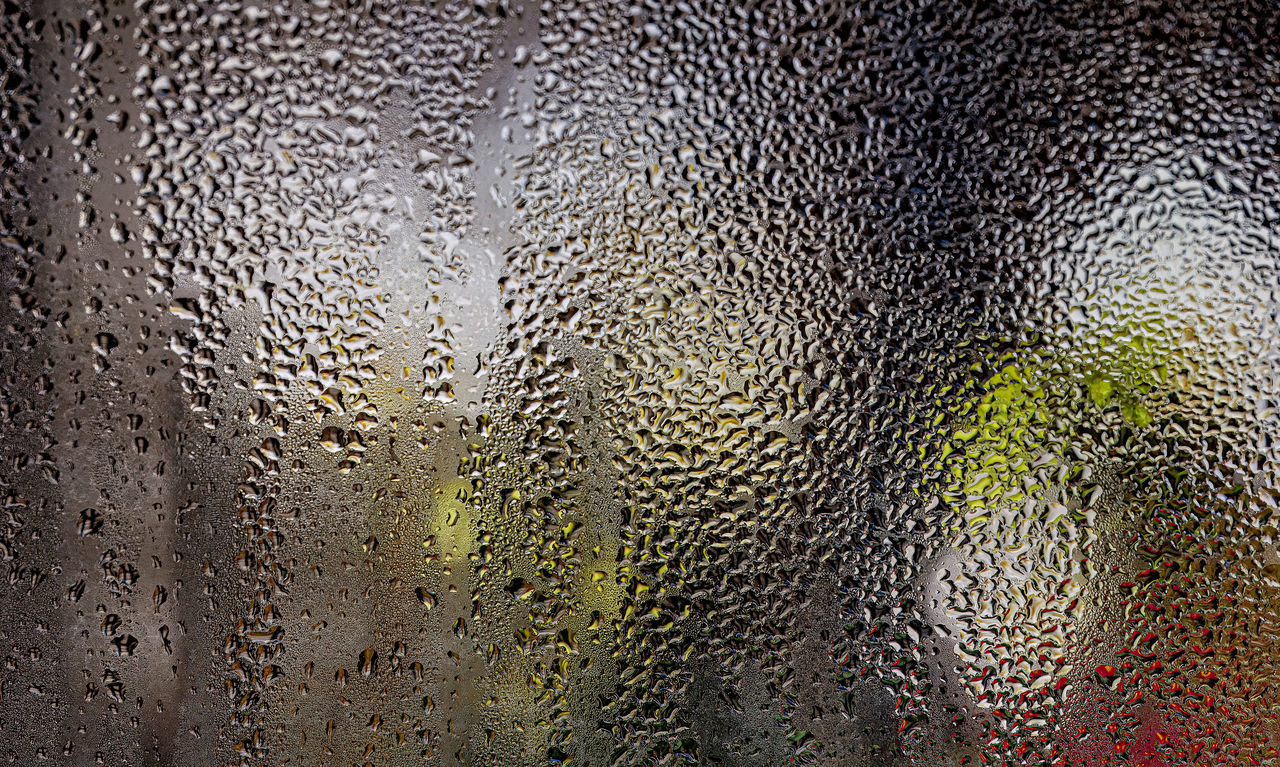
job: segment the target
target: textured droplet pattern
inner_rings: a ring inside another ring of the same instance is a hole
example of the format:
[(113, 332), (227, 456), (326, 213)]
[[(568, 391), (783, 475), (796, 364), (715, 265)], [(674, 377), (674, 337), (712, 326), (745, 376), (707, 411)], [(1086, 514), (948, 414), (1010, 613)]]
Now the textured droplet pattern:
[(975, 765), (1183, 767), (1280, 764), (1280, 95), (1279, 10), (1271, 4), (852, 2), (239, 0), (6, 1), (0, 16), (0, 760), (11, 764), (632, 766)]

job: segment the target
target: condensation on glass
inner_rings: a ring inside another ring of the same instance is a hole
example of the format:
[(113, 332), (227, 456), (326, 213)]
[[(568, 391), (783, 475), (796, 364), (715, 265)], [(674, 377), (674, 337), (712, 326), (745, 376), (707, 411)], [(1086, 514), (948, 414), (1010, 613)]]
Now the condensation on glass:
[(1272, 3), (806, 2), (403, 2), (399, 0), (5, 0), (0, 18), (0, 565), (0, 759), (16, 764), (233, 765), (1268, 765), (1280, 761), (1280, 552), (1277, 548), (1280, 368), (1278, 7)]

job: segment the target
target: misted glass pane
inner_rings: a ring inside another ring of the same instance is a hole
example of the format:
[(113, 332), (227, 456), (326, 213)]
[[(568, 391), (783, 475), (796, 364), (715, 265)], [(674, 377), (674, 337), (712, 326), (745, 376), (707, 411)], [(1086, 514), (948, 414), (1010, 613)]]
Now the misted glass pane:
[(0, 282), (0, 760), (15, 764), (638, 766), (1272, 765), (1280, 763), (1280, 247), (1280, 46), (1276, 3), (648, 0), (417, 2), (402, 0), (4, 0), (0, 18)]

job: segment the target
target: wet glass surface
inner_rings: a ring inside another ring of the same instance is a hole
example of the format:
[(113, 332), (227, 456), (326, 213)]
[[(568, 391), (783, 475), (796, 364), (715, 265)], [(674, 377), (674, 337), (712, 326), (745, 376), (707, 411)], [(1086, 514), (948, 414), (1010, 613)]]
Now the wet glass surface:
[(1280, 370), (1278, 6), (1271, 3), (802, 2), (400, 1), (4, 0), (0, 23), (0, 547), (0, 756), (15, 764), (232, 765), (1270, 765), (1280, 761), (1280, 552), (1277, 548)]

